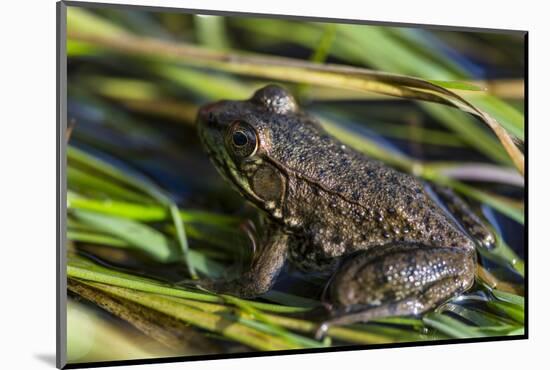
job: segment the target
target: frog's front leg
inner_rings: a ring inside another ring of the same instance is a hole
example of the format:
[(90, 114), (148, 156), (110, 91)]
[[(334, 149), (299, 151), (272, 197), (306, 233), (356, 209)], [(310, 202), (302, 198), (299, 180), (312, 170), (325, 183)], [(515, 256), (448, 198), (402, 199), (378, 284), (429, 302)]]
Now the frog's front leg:
[(202, 279), (194, 283), (200, 287), (217, 293), (230, 294), (245, 298), (255, 297), (264, 293), (270, 289), (284, 264), (287, 256), (287, 251), (288, 235), (276, 228), (268, 228), (264, 233), (258, 250), (253, 257), (250, 269), (241, 276), (231, 280), (221, 279)]
[(405, 315), (416, 315), (434, 308), (439, 304), (471, 287), (474, 281), (476, 261), (474, 248), (448, 247), (434, 247), (417, 244), (392, 244), (376, 247), (372, 250), (358, 252), (346, 259), (339, 268), (331, 280), (329, 290), (331, 303), (335, 309), (334, 317), (321, 325), (318, 335), (322, 335), (331, 324), (348, 324), (356, 322), (363, 322), (382, 317)]

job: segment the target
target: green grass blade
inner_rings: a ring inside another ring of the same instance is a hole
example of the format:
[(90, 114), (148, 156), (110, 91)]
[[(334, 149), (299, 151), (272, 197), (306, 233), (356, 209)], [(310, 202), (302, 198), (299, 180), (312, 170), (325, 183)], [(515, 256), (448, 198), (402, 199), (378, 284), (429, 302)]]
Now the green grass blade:
[(449, 109), (445, 107), (432, 104), (421, 103), (421, 107), (431, 115), (435, 117), (444, 125), (453, 131), (457, 132), (467, 142), (474, 148), (499, 163), (510, 164), (510, 160), (502, 146), (494, 137), (481, 127), (469, 116), (455, 110)]
[(431, 80), (427, 80), (439, 86), (449, 89), (459, 90), (470, 91), (483, 91), (483, 88), (468, 82), (460, 81), (445, 81)]
[(88, 243), (110, 246), (112, 247), (127, 248), (132, 246), (127, 242), (118, 238), (110, 236), (100, 233), (79, 231), (75, 231), (70, 229), (67, 232), (67, 239), (72, 241)]
[(522, 325), (524, 322), (524, 308), (505, 302), (494, 301), (490, 301), (486, 303), (489, 307), (497, 312), (502, 313), (506, 315)]
[(151, 294), (124, 288), (101, 284), (94, 284), (93, 286), (110, 294), (142, 305), (178, 319), (197, 327), (220, 334), (227, 338), (232, 339), (256, 349), (268, 351), (300, 348), (300, 346), (280, 338), (242, 324), (235, 320), (228, 319), (228, 315), (223, 315), (206, 312), (176, 302), (161, 295)]
[(525, 298), (521, 296), (514, 294), (506, 292), (501, 291), (496, 289), (492, 289), (491, 292), (493, 296), (500, 300), (522, 308), (524, 308), (525, 300)]
[(92, 175), (73, 166), (69, 165), (67, 169), (67, 181), (69, 189), (73, 190), (84, 189), (112, 197), (130, 201), (145, 203), (150, 202), (149, 198), (116, 183), (100, 177)]
[(165, 263), (177, 260), (178, 256), (170, 245), (168, 240), (163, 234), (148, 226), (128, 219), (79, 210), (75, 210), (71, 212), (79, 221), (88, 224), (105, 233), (118, 237), (132, 246), (148, 255), (156, 261)]
[[(169, 215), (166, 209), (157, 205), (128, 202), (113, 200), (105, 200), (89, 198), (70, 192), (68, 195), (70, 209), (79, 209), (97, 212), (109, 215), (132, 219), (133, 220), (147, 222), (164, 221), (168, 219)], [(236, 226), (242, 221), (240, 218), (209, 212), (193, 210), (178, 210), (184, 222), (193, 223), (199, 223), (203, 224), (223, 227)]]
[(228, 49), (230, 45), (230, 42), (227, 36), (227, 31), (225, 25), (226, 17), (222, 16), (204, 15), (195, 15), (193, 18), (197, 39), (199, 43), (217, 49)]
[(479, 332), (475, 330), (475, 328), (462, 323), (459, 321), (448, 316), (433, 312), (435, 313), (430, 313), (424, 316), (423, 320), (426, 325), (444, 333), (444, 334), (448, 335), (453, 338), (472, 338), (485, 336), (484, 334)]
[(163, 190), (159, 188), (152, 182), (135, 174), (131, 174), (123, 171), (108, 163), (92, 156), (83, 151), (70, 146), (67, 149), (68, 160), (76, 161), (104, 175), (120, 182), (126, 185), (137, 189), (146, 194), (160, 203), (170, 211), (170, 215), (178, 232), (178, 243), (180, 247), (181, 253), (188, 265), (187, 266), (192, 278), (197, 278), (195, 267), (190, 263), (188, 242), (185, 236), (183, 221), (178, 212), (172, 212), (173, 209), (177, 207), (170, 197), (165, 194)]
[(482, 95), (478, 96), (474, 95), (469, 97), (469, 100), (473, 102), (477, 106), (488, 113), (500, 122), (503, 126), (506, 129), (513, 135), (519, 139), (524, 140), (525, 133), (524, 120), (523, 114), (511, 105), (496, 97), (489, 95)]
[(279, 336), (290, 342), (293, 342), (297, 345), (304, 345), (304, 341), (308, 347), (319, 347), (323, 344), (312, 340), (305, 340), (305, 338), (300, 338), (288, 332), (274, 321), (260, 311), (253, 307), (245, 301), (238, 298), (226, 295), (223, 295), (224, 300), (235, 305), (252, 316), (253, 320), (247, 320), (250, 322), (258, 324), (257, 319), (263, 323), (262, 328), (267, 329), (272, 334)]
[[(184, 289), (185, 288), (171, 286), (151, 279), (147, 279), (133, 274), (124, 273), (103, 267), (81, 257), (74, 256), (69, 259), (67, 269), (67, 275), (71, 277), (127, 288), (152, 293), (176, 297), (192, 299), (207, 302), (213, 302), (224, 303), (223, 298), (207, 293), (200, 293)], [(291, 313), (292, 312), (302, 312), (307, 309), (300, 307), (285, 306), (260, 302), (248, 301), (252, 306), (266, 311)]]
[(470, 308), (456, 304), (448, 303), (438, 308), (437, 312), (451, 312), (459, 316), (460, 316), (474, 324), (481, 327), (496, 326), (494, 327), (510, 324), (510, 321), (496, 315), (492, 314), (488, 312), (484, 312), (480, 310)]

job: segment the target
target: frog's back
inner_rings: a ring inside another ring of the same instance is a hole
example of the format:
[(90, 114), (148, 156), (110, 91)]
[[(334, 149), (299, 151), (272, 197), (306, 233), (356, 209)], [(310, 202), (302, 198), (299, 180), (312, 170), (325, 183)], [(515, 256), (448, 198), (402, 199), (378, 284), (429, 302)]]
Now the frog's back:
[[(346, 146), (326, 133), (317, 122), (306, 116), (299, 121), (307, 124), (297, 124), (284, 130), (273, 130), (273, 141), (279, 143), (285, 143), (272, 151), (273, 156), (291, 171), (285, 213), (290, 219), (295, 218), (302, 221), (302, 230), (309, 239), (309, 247), (314, 255), (320, 246), (327, 257), (342, 255), (357, 249), (363, 249), (396, 241), (411, 241), (442, 246), (447, 241), (454, 241), (467, 239), (426, 192), (423, 185), (414, 177), (397, 171)], [(308, 254), (304, 249), (296, 254)]]
[(399, 172), (345, 145), (330, 135), (315, 121), (310, 117), (305, 115), (299, 118), (300, 124), (288, 121), (288, 127), (278, 130), (272, 130), (272, 141), (279, 144), (271, 150), (272, 156), (287, 168), (293, 172), (293, 176), (322, 191), (339, 196), (345, 202), (384, 213), (388, 208), (413, 207), (418, 203), (427, 203), (426, 195), (420, 182), (410, 175)]

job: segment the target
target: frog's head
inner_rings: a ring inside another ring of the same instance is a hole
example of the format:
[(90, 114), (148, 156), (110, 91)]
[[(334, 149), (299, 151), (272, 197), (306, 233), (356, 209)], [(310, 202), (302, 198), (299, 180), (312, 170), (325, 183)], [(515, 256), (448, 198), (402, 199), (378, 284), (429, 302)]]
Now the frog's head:
[(291, 94), (281, 87), (274, 85), (269, 85), (257, 91), (249, 100), (241, 101), (231, 101), (225, 100), (203, 106), (199, 111), (197, 120), (199, 133), (202, 143), (219, 172), (227, 179), (236, 186), (238, 190), (258, 207), (265, 210), (276, 218), (282, 217), (282, 204), (286, 186), (285, 168), (269, 155), (273, 145), (273, 131), (275, 126), (281, 126), (281, 122), (287, 121), (298, 112), (297, 104)]

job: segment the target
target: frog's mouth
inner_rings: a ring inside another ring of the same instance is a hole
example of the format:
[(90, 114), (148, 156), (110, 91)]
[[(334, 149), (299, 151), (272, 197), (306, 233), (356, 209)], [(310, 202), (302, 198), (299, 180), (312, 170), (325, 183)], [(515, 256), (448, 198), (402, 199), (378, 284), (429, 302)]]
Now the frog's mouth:
[(229, 159), (225, 150), (223, 141), (221, 137), (222, 135), (218, 128), (205, 127), (209, 124), (199, 115), (197, 123), (199, 138), (204, 149), (217, 170), (226, 180), (230, 180), (227, 175), (229, 171), (228, 164)]
[(200, 109), (197, 120), (197, 125), (199, 137), (203, 147), (214, 165), (218, 173), (238, 191), (244, 195), (250, 197), (250, 187), (246, 178), (241, 175), (239, 170), (226, 149), (224, 141), (224, 135), (226, 127), (218, 122), (214, 122), (210, 117), (212, 110), (218, 107), (222, 102), (218, 102), (204, 106)]
[(203, 147), (217, 171), (234, 189), (257, 206), (264, 209), (265, 202), (255, 194), (250, 185), (249, 178), (243, 175), (243, 171), (227, 151), (224, 139), (226, 127), (222, 124), (213, 120), (209, 119), (210, 111), (220, 103), (214, 103), (203, 107), (199, 112), (197, 120), (197, 125), (199, 137)]
[(216, 167), (221, 166), (225, 166), (223, 158), (224, 156), (225, 149), (223, 141), (223, 132), (225, 128), (217, 122), (213, 120), (213, 111), (219, 106), (221, 102), (213, 103), (201, 107), (198, 113), (196, 122), (200, 141), (201, 141), (203, 147), (211, 159), (215, 161)]

